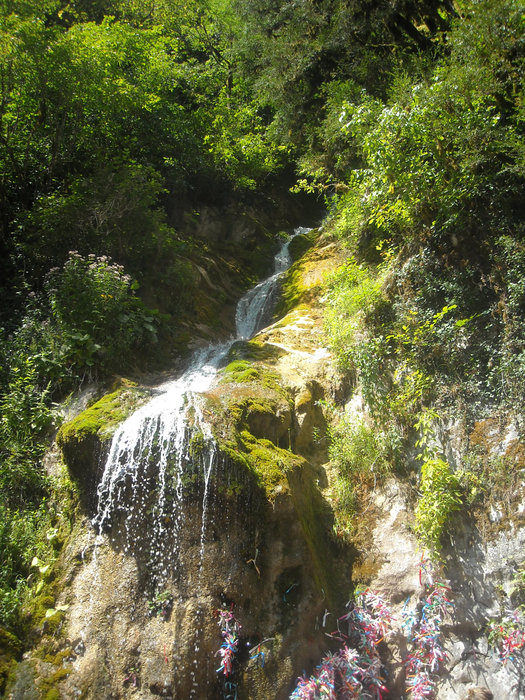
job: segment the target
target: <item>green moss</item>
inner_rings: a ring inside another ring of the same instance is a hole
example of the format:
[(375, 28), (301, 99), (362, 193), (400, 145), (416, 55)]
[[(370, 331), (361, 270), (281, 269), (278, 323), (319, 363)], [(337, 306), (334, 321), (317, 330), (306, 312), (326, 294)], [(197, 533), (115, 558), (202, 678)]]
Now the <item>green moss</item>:
[(68, 647), (50, 656), (47, 660), (51, 663), (56, 666), (62, 666), (74, 653), (71, 647)]
[(0, 655), (10, 656), (12, 658), (16, 658), (22, 651), (22, 645), (19, 639), (13, 634), (2, 627), (0, 627)]
[[(75, 653), (70, 645), (63, 647), (64, 641), (57, 638), (50, 633), (42, 639), (38, 646), (32, 653), (32, 666), (37, 673), (36, 682), (42, 699), (54, 700), (56, 698), (60, 699), (62, 696), (57, 686), (71, 674), (71, 660), (75, 658)], [(36, 659), (43, 660), (44, 664), (36, 663)]]
[[(234, 351), (237, 356), (222, 370), (219, 388), (208, 393), (209, 413), (213, 418), (214, 432), (222, 454), (235, 468), (236, 475), (233, 479), (228, 475), (228, 489), (231, 494), (253, 487), (254, 480), (270, 500), (274, 498), (279, 487), (287, 488), (286, 475), (289, 469), (301, 463), (301, 459), (282, 446), (288, 444), (288, 429), (290, 420), (291, 398), (287, 389), (281, 385), (279, 375), (261, 362), (250, 360), (247, 356), (258, 357), (266, 353), (263, 344), (254, 342), (238, 343)], [(244, 480), (243, 473), (249, 477)]]
[(255, 437), (247, 428), (236, 432), (231, 439), (218, 439), (219, 452), (227, 464), (227, 479), (222, 486), (222, 491), (227, 495), (237, 495), (255, 487), (262, 489), (268, 500), (272, 501), (278, 492), (288, 489), (287, 478), (289, 471), (303, 464), (303, 459), (286, 450), (276, 446), (272, 441)]
[(261, 375), (260, 380), (261, 384), (266, 388), (271, 390), (288, 400), (289, 396), (287, 390), (281, 385), (279, 375), (273, 371), (267, 370)]
[(32, 620), (35, 625), (41, 624), (46, 618), (46, 613), (48, 609), (53, 609), (55, 604), (55, 597), (47, 591), (32, 598), (25, 609), (25, 611)]
[(237, 426), (239, 426), (246, 423), (250, 416), (253, 418), (255, 416), (270, 416), (274, 415), (276, 408), (276, 402), (260, 397), (254, 398), (250, 396), (234, 401), (229, 405), (228, 410), (229, 415)]
[(103, 397), (72, 420), (66, 423), (61, 427), (57, 436), (57, 442), (61, 447), (72, 440), (81, 441), (85, 438), (96, 435), (104, 440), (112, 436), (117, 427), (148, 395), (144, 390), (139, 389), (130, 382), (126, 382), (124, 386)]
[(281, 357), (286, 354), (286, 350), (274, 345), (261, 342), (260, 340), (254, 339), (248, 341), (236, 341), (229, 350), (228, 357), (230, 361), (241, 360), (247, 360), (251, 362), (263, 362), (273, 364)]
[(192, 434), (189, 442), (188, 451), (191, 457), (195, 458), (202, 454), (204, 450), (205, 446), (205, 441), (203, 433), (201, 431), (197, 431)]
[(243, 451), (246, 462), (251, 470), (255, 473), (258, 482), (264, 489), (269, 500), (274, 497), (278, 487), (287, 487), (287, 474), (295, 467), (303, 463), (303, 459), (286, 450), (278, 447), (269, 440), (255, 437), (247, 430), (242, 430), (239, 435), (239, 446)]
[[(53, 603), (53, 598), (45, 593), (32, 600), (33, 610), (26, 609), (26, 613), (32, 615), (31, 619), (34, 623), (39, 616), (44, 623), (43, 628), (45, 634), (33, 651), (29, 662), (25, 661), (18, 663), (13, 658), (7, 668), (9, 676), (2, 677), (2, 659), (0, 653), (0, 693), (2, 689), (2, 683), (6, 684), (6, 691), (16, 688), (17, 693), (16, 697), (28, 696), (33, 697), (38, 687), (38, 696), (44, 699), (51, 700), (60, 699), (61, 695), (56, 686), (70, 674), (71, 666), (67, 663), (73, 654), (71, 646), (59, 649), (63, 642), (56, 635), (58, 626), (63, 619), (63, 612), (59, 611), (51, 618), (45, 618), (45, 612)], [(37, 664), (37, 659), (43, 660), (45, 664)], [(55, 621), (49, 626), (49, 620)], [(35, 685), (35, 673), (38, 669)], [(18, 643), (17, 648), (22, 646)]]
[(28, 625), (34, 632), (37, 628), (45, 634), (55, 634), (64, 618), (64, 610), (57, 610), (52, 616), (48, 611), (54, 611), (60, 588), (59, 580), (57, 580), (55, 567), (52, 567), (52, 577), (44, 583), (43, 588), (38, 594), (28, 599), (23, 611)]
[(227, 466), (227, 477), (221, 480), (218, 486), (220, 492), (228, 498), (240, 495), (246, 492), (247, 488), (251, 488), (258, 485), (257, 478), (250, 466), (248, 461), (236, 442), (229, 440), (221, 441), (219, 447), (222, 458)]
[[(321, 247), (315, 247), (311, 248), (312, 242), (308, 240), (305, 244), (306, 252), (297, 260), (293, 263), (285, 274), (281, 298), (276, 309), (276, 316), (281, 317), (300, 306), (311, 304), (321, 285), (327, 260), (331, 260), (332, 253)], [(331, 269), (334, 265), (330, 262), (327, 269)]]
[(47, 634), (54, 635), (59, 631), (63, 622), (65, 615), (63, 611), (57, 611), (51, 616), (46, 619), (44, 625), (45, 631)]
[(313, 401), (313, 397), (312, 393), (308, 388), (304, 388), (298, 396), (297, 395), (295, 406), (297, 413), (302, 413), (301, 409), (309, 404)]
[(60, 692), (56, 686), (68, 677), (71, 672), (71, 666), (62, 666), (49, 676), (38, 679), (37, 683), (43, 700), (60, 700), (61, 696)]
[(66, 613), (62, 610), (55, 610), (56, 596), (49, 593), (55, 590), (56, 584), (51, 587), (47, 587), (45, 592), (29, 600), (24, 609), (27, 625), (31, 627), (34, 632), (42, 633), (46, 635), (56, 635), (61, 626)]
[(29, 698), (34, 698), (37, 694), (35, 683), (33, 664), (28, 661), (20, 661), (22, 662), (12, 664), (7, 681), (4, 697)]
[(243, 383), (256, 382), (267, 389), (275, 392), (281, 396), (287, 396), (285, 391), (281, 385), (279, 375), (274, 371), (258, 362), (254, 365), (254, 361), (250, 361), (245, 359), (233, 361), (221, 370), (220, 384), (232, 383), (243, 384)]
[(134, 410), (149, 397), (149, 393), (128, 382), (123, 382), (123, 386), (102, 398), (84, 411), (78, 416), (61, 427), (57, 436), (57, 443), (61, 449), (66, 464), (70, 473), (79, 489), (80, 498), (88, 507), (98, 484), (97, 468), (101, 444), (109, 440), (120, 423)]
[(14, 659), (4, 659), (0, 654), (0, 697), (4, 697), (3, 693), (6, 687), (13, 684), (17, 663)]
[(278, 316), (281, 317), (296, 307), (301, 303), (308, 288), (303, 281), (303, 272), (304, 262), (301, 259), (291, 266), (286, 275), (283, 285), (283, 289), (281, 298), (276, 310)]
[(330, 529), (330, 511), (316, 485), (316, 476), (313, 470), (305, 463), (301, 469), (290, 470), (287, 475), (289, 487), (294, 504), (311, 557), (313, 566), (313, 573), (316, 584), (330, 605), (334, 604), (335, 599), (341, 595), (341, 587), (343, 586), (346, 572), (341, 571), (341, 582), (337, 577), (331, 565), (331, 553), (327, 534)]
[(319, 229), (312, 229), (309, 233), (296, 236), (291, 240), (288, 249), (292, 260), (295, 261), (300, 258), (311, 248), (319, 234)]
[(16, 636), (0, 626), (0, 694), (2, 693), (10, 676), (16, 666), (17, 659), (19, 659), (22, 652), (22, 644)]
[(55, 688), (51, 688), (53, 689), (48, 690), (45, 695), (43, 700), (60, 700), (60, 694), (58, 690)]
[(221, 382), (224, 383), (230, 382), (241, 383), (258, 380), (260, 376), (258, 369), (250, 362), (246, 360), (235, 360), (226, 366), (221, 373)]

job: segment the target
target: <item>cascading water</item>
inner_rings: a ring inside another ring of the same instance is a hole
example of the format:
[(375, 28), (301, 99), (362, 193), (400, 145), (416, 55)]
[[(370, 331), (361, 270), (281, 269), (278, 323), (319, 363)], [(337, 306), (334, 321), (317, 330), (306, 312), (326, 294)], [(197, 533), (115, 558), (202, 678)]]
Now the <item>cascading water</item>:
[[(178, 552), (176, 544), (184, 515), (180, 506), (184, 491), (191, 487), (192, 480), (201, 479), (204, 485), (204, 508), (207, 501), (207, 487), (216, 456), (215, 444), (209, 426), (203, 418), (198, 399), (199, 394), (209, 388), (216, 374), (218, 365), (230, 347), (230, 343), (210, 347), (197, 353), (186, 372), (180, 377), (159, 387), (157, 396), (130, 416), (115, 433), (98, 490), (98, 511), (93, 523), (100, 532), (111, 528), (112, 539), (126, 552), (133, 554), (146, 565), (152, 581), (156, 585), (175, 571)], [(202, 514), (204, 530), (205, 507)]]
[[(201, 393), (209, 389), (224, 358), (235, 341), (250, 338), (269, 321), (279, 286), (279, 279), (291, 262), (288, 250), (289, 238), (275, 257), (274, 274), (249, 291), (239, 302), (236, 317), (237, 337), (226, 343), (209, 346), (195, 354), (189, 367), (181, 376), (158, 387), (156, 396), (127, 419), (115, 433), (98, 490), (98, 510), (93, 523), (99, 534), (109, 530), (114, 545), (135, 556), (147, 572), (153, 587), (160, 591), (163, 581), (179, 575), (179, 550), (185, 515), (183, 504), (185, 495), (196, 490), (203, 495), (200, 508), (201, 526), (201, 562), (204, 548), (210, 477), (217, 460), (217, 450), (210, 427), (204, 418), (199, 398)], [(297, 228), (293, 235), (306, 234), (311, 229)]]
[(279, 290), (279, 281), (282, 274), (291, 265), (291, 259), (289, 251), (289, 245), (294, 236), (307, 233), (312, 229), (299, 227), (294, 232), (293, 236), (286, 241), (274, 259), (274, 273), (245, 294), (238, 303), (236, 313), (236, 323), (237, 339), (249, 339), (259, 330), (264, 327), (270, 319)]

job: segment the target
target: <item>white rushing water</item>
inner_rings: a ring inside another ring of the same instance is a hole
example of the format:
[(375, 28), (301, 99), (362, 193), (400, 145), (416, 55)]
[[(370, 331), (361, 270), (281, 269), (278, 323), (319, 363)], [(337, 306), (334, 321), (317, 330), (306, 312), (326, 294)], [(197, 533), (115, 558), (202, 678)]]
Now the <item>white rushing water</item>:
[[(124, 421), (114, 435), (98, 490), (98, 508), (93, 524), (99, 533), (110, 529), (112, 539), (124, 550), (142, 559), (154, 581), (160, 582), (176, 570), (181, 532), (185, 514), (182, 507), (183, 491), (199, 486), (202, 495), (201, 512), (201, 560), (203, 552), (208, 505), (210, 477), (217, 459), (217, 451), (211, 430), (202, 413), (199, 395), (209, 389), (222, 362), (235, 341), (250, 338), (268, 323), (280, 287), (279, 279), (291, 262), (288, 250), (289, 238), (275, 257), (274, 273), (243, 296), (238, 304), (236, 317), (237, 337), (223, 344), (211, 344), (195, 353), (187, 370), (180, 376), (159, 386), (154, 397)], [(311, 229), (297, 228), (293, 235), (304, 234)]]
[(311, 229), (300, 227), (294, 230), (294, 235), (288, 239), (274, 258), (274, 273), (269, 277), (247, 292), (239, 301), (236, 312), (236, 325), (237, 339), (249, 339), (259, 330), (265, 327), (271, 316), (279, 290), (279, 281), (283, 272), (287, 270), (291, 263), (291, 259), (289, 251), (289, 245), (294, 236), (308, 233)]

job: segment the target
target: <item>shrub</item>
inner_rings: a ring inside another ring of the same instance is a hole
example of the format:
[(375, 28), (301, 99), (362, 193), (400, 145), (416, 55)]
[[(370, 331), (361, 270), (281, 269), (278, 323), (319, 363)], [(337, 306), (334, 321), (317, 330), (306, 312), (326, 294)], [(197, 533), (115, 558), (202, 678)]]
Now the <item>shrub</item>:
[(131, 350), (147, 340), (156, 341), (156, 313), (147, 309), (134, 293), (138, 285), (125, 273), (123, 267), (113, 262), (107, 256), (97, 257), (93, 254), (84, 257), (73, 251), (61, 270), (55, 269), (49, 275), (46, 284), (53, 318), (66, 345), (69, 364), (82, 369), (96, 364), (104, 370), (112, 370), (128, 359)]
[(41, 551), (45, 554), (50, 546), (45, 534), (51, 525), (52, 511), (48, 506), (48, 499), (56, 490), (42, 466), (42, 459), (48, 446), (48, 431), (53, 421), (52, 400), (74, 387), (85, 370), (106, 373), (128, 361), (133, 350), (148, 339), (155, 340), (156, 318), (135, 294), (136, 286), (122, 268), (106, 258), (86, 257), (72, 253), (62, 270), (56, 269), (49, 274), (45, 284), (52, 316), (47, 319), (44, 301), (35, 297), (30, 301), (21, 326), (9, 337), (0, 337), (0, 357), (2, 388), (0, 396), (0, 506), (3, 516), (0, 526), (0, 618), (12, 628), (16, 628), (22, 603), (29, 589), (27, 583), (32, 558)]
[(48, 560), (50, 551), (50, 544), (45, 535), (50, 523), (49, 514), (43, 501), (38, 509), (28, 507), (15, 509), (7, 507), (5, 499), (3, 503), (4, 508), (2, 522), (0, 522), (0, 618), (4, 625), (18, 631), (21, 621), (19, 617), (20, 609), (28, 593), (30, 586), (28, 582), (33, 558), (38, 554)]
[(330, 458), (337, 470), (335, 485), (335, 528), (338, 533), (350, 533), (353, 528), (353, 520), (359, 512), (360, 489), (364, 486), (371, 486), (375, 481), (389, 473), (398, 463), (402, 442), (398, 433), (393, 429), (383, 432), (378, 430), (361, 418), (344, 413), (329, 433), (330, 442), (329, 451)]
[(363, 338), (363, 330), (367, 320), (373, 320), (379, 307), (383, 304), (384, 300), (381, 289), (385, 273), (381, 270), (379, 274), (374, 274), (364, 265), (358, 263), (353, 255), (336, 271), (329, 282), (328, 297), (328, 307), (326, 315), (326, 323), (331, 345), (335, 352), (340, 363), (344, 367), (351, 367), (352, 348)]
[(420, 541), (429, 552), (437, 555), (440, 549), (440, 540), (450, 516), (461, 507), (462, 503), (460, 483), (458, 478), (452, 471), (448, 463), (439, 457), (426, 460), (423, 464), (421, 475), (421, 496), (418, 502), (415, 513), (415, 531)]

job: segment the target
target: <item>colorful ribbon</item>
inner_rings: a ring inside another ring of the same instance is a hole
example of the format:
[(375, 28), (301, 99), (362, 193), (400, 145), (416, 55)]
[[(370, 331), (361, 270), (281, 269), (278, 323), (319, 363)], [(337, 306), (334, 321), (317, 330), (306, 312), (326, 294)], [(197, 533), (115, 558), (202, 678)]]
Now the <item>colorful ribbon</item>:
[[(339, 651), (325, 656), (309, 678), (300, 677), (290, 699), (295, 700), (352, 700), (365, 697), (380, 700), (387, 691), (381, 673), (381, 662), (376, 648), (387, 633), (393, 617), (387, 605), (378, 594), (367, 588), (358, 591), (348, 613), (339, 618), (336, 631), (331, 636), (335, 639), (346, 639)], [(346, 632), (340, 630), (344, 625)]]

